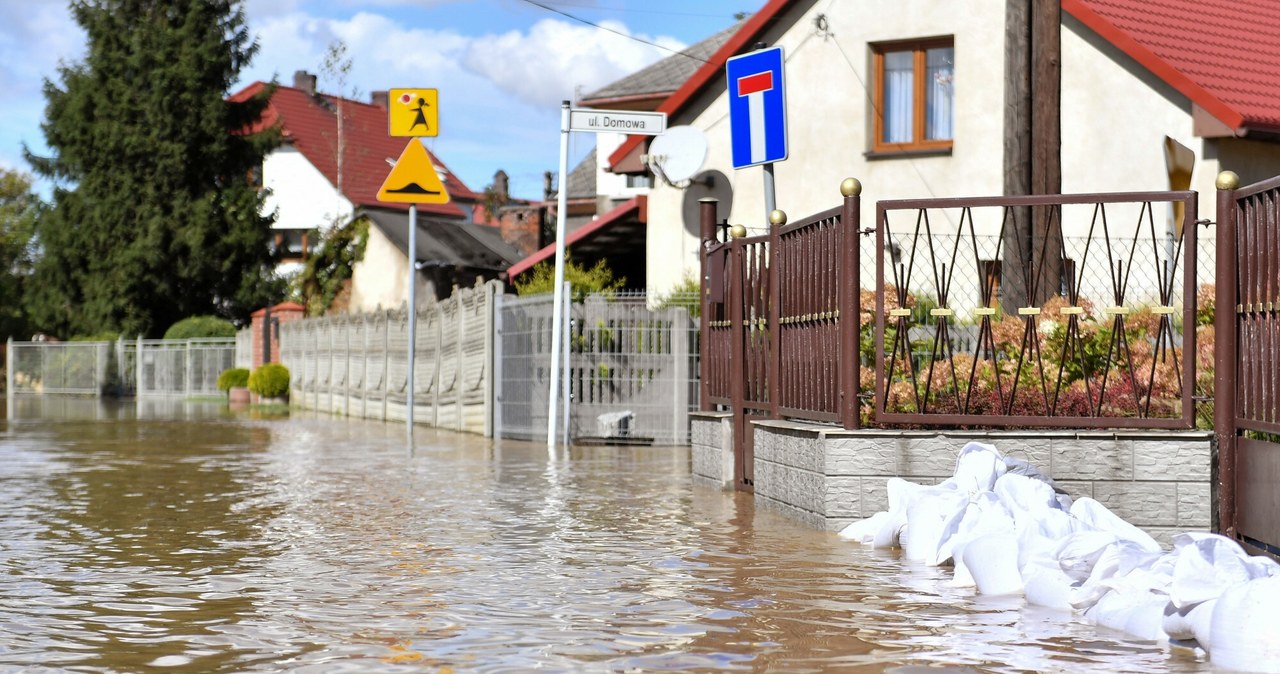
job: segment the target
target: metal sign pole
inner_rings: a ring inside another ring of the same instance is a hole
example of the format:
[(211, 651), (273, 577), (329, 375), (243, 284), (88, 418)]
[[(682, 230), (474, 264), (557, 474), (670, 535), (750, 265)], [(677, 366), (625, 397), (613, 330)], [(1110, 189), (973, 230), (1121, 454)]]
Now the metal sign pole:
[(565, 282), (560, 291), (565, 299), (562, 318), (566, 334), (562, 347), (562, 375), (564, 383), (562, 387), (563, 404), (562, 421), (562, 443), (568, 448), (570, 431), (570, 407), (572, 399), (572, 387), (570, 353), (570, 341), (568, 337), (572, 335), (571, 304), (568, 300), (571, 296), (571, 282)]
[(564, 280), (565, 237), (567, 201), (567, 183), (570, 124), (570, 101), (562, 101), (560, 150), (555, 259), (553, 315), (550, 375), (547, 422), (547, 448), (554, 448), (556, 444), (555, 430), (557, 415), (557, 405), (561, 382), (560, 377), (561, 348), (563, 337), (563, 318), (562, 314), (564, 302), (562, 287)]
[(416, 204), (409, 205), (408, 259), (408, 336), (406, 390), (406, 421), (408, 437), (412, 440), (414, 423), (414, 379), (416, 338), (416, 286), (417, 266), (416, 253), (417, 209)]
[(764, 185), (765, 217), (766, 232), (770, 225), (769, 220), (769, 215), (776, 209), (774, 170), (774, 163), (767, 163), (763, 165)]

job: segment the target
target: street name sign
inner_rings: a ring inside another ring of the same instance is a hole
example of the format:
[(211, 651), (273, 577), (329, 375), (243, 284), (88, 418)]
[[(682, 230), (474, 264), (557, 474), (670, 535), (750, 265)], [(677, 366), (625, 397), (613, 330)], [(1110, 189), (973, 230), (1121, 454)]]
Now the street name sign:
[(786, 132), (785, 93), (783, 77), (783, 52), (780, 46), (729, 58), (726, 64), (726, 72), (729, 97), (732, 162), (735, 169), (786, 160), (788, 153)]
[(584, 108), (570, 109), (569, 131), (598, 133), (609, 132), (639, 135), (658, 135), (666, 131), (667, 113), (656, 112), (604, 110)]
[(393, 137), (434, 137), (438, 135), (438, 90), (433, 88), (393, 88), (388, 91), (388, 125), (389, 135)]
[(410, 138), (403, 152), (392, 168), (377, 194), (378, 201), (417, 204), (444, 204), (450, 201), (449, 195), (437, 173), (430, 157), (422, 143), (416, 138)]

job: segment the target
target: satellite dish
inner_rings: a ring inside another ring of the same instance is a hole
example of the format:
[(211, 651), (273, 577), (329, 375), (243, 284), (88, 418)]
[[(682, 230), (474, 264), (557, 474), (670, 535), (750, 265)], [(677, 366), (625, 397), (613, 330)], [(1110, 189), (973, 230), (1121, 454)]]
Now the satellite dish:
[(729, 179), (724, 173), (714, 170), (706, 170), (690, 180), (683, 196), (682, 207), (682, 218), (686, 232), (695, 237), (700, 236), (700, 200), (709, 197), (717, 199), (717, 222), (730, 219), (733, 202), (733, 187)]
[(707, 155), (707, 143), (704, 135), (699, 129), (689, 126), (684, 125), (671, 127), (651, 141), (645, 161), (655, 175), (670, 185), (682, 188), (687, 186), (690, 179), (701, 169)]

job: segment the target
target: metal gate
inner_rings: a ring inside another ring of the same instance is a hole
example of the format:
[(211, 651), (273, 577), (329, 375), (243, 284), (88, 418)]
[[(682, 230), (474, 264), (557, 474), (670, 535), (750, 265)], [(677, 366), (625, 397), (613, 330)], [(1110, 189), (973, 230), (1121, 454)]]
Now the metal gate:
[[(698, 331), (685, 306), (695, 300), (678, 301), (665, 308), (650, 308), (646, 294), (616, 293), (608, 297), (592, 296), (567, 307), (566, 372), (564, 380), (570, 391), (569, 435), (575, 443), (640, 444), (676, 445), (689, 443), (688, 411), (697, 407)], [(546, 436), (552, 338), (553, 298), (550, 294), (530, 297), (498, 296), (495, 325), (495, 433), (502, 437), (535, 440)]]
[(1218, 281), (1215, 294), (1215, 426), (1218, 444), (1219, 530), (1254, 549), (1280, 556), (1280, 325), (1280, 176), (1241, 188), (1234, 173), (1225, 172), (1217, 178)]

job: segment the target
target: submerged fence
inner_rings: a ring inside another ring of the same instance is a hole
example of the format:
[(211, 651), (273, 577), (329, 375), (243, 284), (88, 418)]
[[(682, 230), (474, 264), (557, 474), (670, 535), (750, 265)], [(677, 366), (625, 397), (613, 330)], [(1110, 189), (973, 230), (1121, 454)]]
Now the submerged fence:
[(6, 371), (8, 391), (26, 394), (177, 396), (193, 397), (220, 394), (216, 386), (217, 377), (224, 370), (234, 365), (236, 358), (235, 339), (121, 340), (114, 341), (72, 342), (8, 342)]

